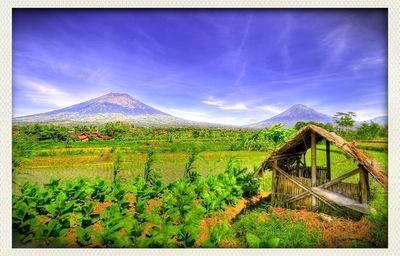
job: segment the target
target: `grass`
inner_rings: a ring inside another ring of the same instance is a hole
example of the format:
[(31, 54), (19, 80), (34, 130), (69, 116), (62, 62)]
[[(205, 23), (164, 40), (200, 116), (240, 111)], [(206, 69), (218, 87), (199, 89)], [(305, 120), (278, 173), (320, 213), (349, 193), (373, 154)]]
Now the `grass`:
[[(167, 140), (128, 140), (124, 141), (118, 140), (102, 141), (98, 140), (94, 140), (87, 142), (82, 142), (78, 141), (70, 145), (73, 149), (82, 149), (86, 150), (95, 149), (102, 149), (111, 150), (113, 147), (119, 150), (130, 152), (139, 152), (146, 153), (149, 147), (150, 147), (159, 152), (170, 152), (189, 151), (195, 146), (198, 150), (219, 151), (230, 150), (231, 145), (234, 141), (228, 138), (216, 140), (206, 139), (202, 139), (177, 139), (172, 142), (168, 142)], [(67, 144), (65, 142), (43, 141), (36, 143), (34, 151), (47, 151), (49, 150), (57, 152), (62, 152), (67, 150), (66, 148)]]
[[(358, 163), (341, 151), (340, 149), (333, 145), (331, 145), (331, 161), (332, 179), (340, 176), (358, 167)], [(369, 150), (361, 149), (370, 156), (377, 162), (381, 165), (384, 170), (387, 170), (388, 166), (388, 153), (384, 151)], [(326, 166), (325, 144), (317, 144), (317, 166)], [(354, 183), (358, 183), (358, 177), (359, 176), (355, 175), (344, 180), (344, 182)], [(306, 160), (308, 166), (311, 162), (311, 150), (309, 149), (306, 155)]]
[[(47, 183), (51, 177), (59, 179), (73, 179), (79, 177), (93, 179), (97, 176), (109, 180), (113, 179), (113, 166), (119, 154), (121, 158), (121, 168), (120, 177), (127, 182), (135, 176), (142, 176), (147, 152), (150, 148), (155, 151), (153, 168), (161, 170), (164, 181), (168, 183), (175, 179), (183, 176), (185, 165), (192, 149), (196, 148), (200, 152), (194, 165), (195, 170), (203, 176), (214, 175), (224, 170), (230, 158), (237, 158), (242, 166), (251, 171), (260, 164), (270, 152), (242, 151), (230, 151), (232, 143), (229, 139), (216, 141), (197, 139), (192, 140), (174, 140), (170, 143), (166, 140), (120, 141), (103, 141), (75, 142), (67, 147), (65, 143), (43, 141), (35, 144), (31, 156), (23, 161), (13, 173), (13, 192), (17, 194), (18, 185), (27, 182), (32, 182), (42, 184)], [(271, 213), (265, 219), (265, 208), (263, 213), (257, 210), (247, 212), (234, 223), (226, 237), (230, 239), (235, 239), (240, 247), (256, 247), (257, 241), (268, 241), (279, 237), (278, 247), (288, 248), (293, 247), (318, 247), (321, 236), (320, 231), (308, 228), (302, 221), (286, 218), (280, 218)], [(373, 225), (372, 234), (374, 241), (373, 247), (387, 247), (387, 196), (381, 188), (370, 176), (371, 192), (371, 204), (378, 212), (365, 216)], [(347, 156), (336, 147), (331, 145), (332, 179), (356, 168), (357, 164), (354, 160)], [(379, 144), (377, 149), (371, 143), (362, 145), (362, 149), (382, 166), (386, 171), (388, 167), (387, 150)], [(261, 189), (265, 191), (271, 191), (271, 172), (266, 172), (260, 179)], [(317, 165), (326, 166), (325, 146), (321, 144), (317, 146)], [(358, 183), (358, 175), (345, 179), (345, 182)], [(362, 247), (366, 245), (363, 241), (354, 243), (354, 247)], [(311, 162), (310, 151), (308, 151), (306, 157), (307, 165)]]
[[(50, 177), (65, 179), (71, 179), (79, 177), (91, 178), (99, 176), (105, 179), (111, 180), (113, 174), (112, 167), (118, 153), (121, 153), (117, 148), (113, 154), (108, 151), (98, 154), (91, 153), (96, 150), (91, 148), (90, 153), (78, 154), (66, 154), (54, 156), (36, 156), (25, 162), (14, 172), (14, 180), (17, 184), (21, 184), (25, 182), (35, 182), (41, 184), (48, 182)], [(246, 167), (251, 172), (254, 167), (259, 165), (265, 157), (266, 153), (262, 152), (236, 151), (221, 151), (217, 152), (209, 151), (199, 153), (198, 158), (195, 163), (195, 168), (203, 177), (212, 174), (216, 174), (223, 171), (227, 165), (229, 159), (234, 158), (240, 161), (242, 167)], [(169, 152), (167, 153), (155, 153), (155, 159), (154, 168), (161, 170), (165, 182), (169, 182), (183, 175), (185, 165), (189, 156), (190, 152)], [(122, 169), (120, 175), (125, 180), (131, 179), (134, 176), (143, 175), (143, 170), (146, 159), (146, 154), (140, 153), (123, 153), (122, 156)]]
[[(201, 151), (195, 164), (195, 168), (200, 174), (205, 176), (217, 173), (225, 168), (230, 158), (236, 158), (250, 171), (259, 166), (269, 152), (241, 151), (229, 151), (230, 145), (225, 141), (217, 141), (201, 140), (193, 140), (175, 141), (171, 143), (164, 141), (102, 141), (76, 142), (66, 149), (65, 143), (49, 142), (43, 142), (37, 143), (30, 158), (24, 161), (13, 173), (14, 182), (20, 184), (28, 181), (43, 184), (51, 177), (58, 178), (73, 178), (82, 177), (91, 178), (98, 176), (107, 179), (112, 179), (112, 166), (118, 154), (122, 156), (122, 166), (121, 177), (127, 179), (137, 175), (142, 175), (147, 149), (155, 149), (155, 161), (154, 168), (162, 170), (162, 174), (166, 182), (182, 176), (185, 164), (192, 148), (196, 148)], [(331, 146), (332, 179), (358, 167), (357, 163), (343, 153), (335, 146)], [(381, 164), (383, 168), (387, 169), (387, 151), (365, 150), (368, 154)], [(271, 191), (271, 173), (267, 171), (260, 181), (263, 191)], [(317, 148), (317, 163), (321, 166), (326, 165), (324, 145), (320, 144)], [(346, 182), (357, 183), (358, 177), (354, 176), (345, 180)], [(306, 163), (311, 163), (310, 150), (306, 154)]]
[(253, 211), (241, 216), (233, 226), (233, 231), (239, 242), (242, 247), (254, 247), (254, 240), (267, 241), (274, 239), (278, 241), (277, 247), (282, 248), (314, 248), (319, 246), (321, 235), (321, 231), (307, 227), (305, 223), (299, 220), (295, 220), (288, 217), (281, 218), (273, 214), (266, 215), (265, 212), (259, 211)]

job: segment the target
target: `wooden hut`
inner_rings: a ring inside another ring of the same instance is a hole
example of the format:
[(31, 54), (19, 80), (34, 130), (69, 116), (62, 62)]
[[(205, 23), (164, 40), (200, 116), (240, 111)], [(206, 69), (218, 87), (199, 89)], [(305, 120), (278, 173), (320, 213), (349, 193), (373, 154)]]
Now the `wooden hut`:
[[(322, 205), (326, 205), (340, 212), (347, 208), (362, 213), (367, 213), (372, 209), (368, 204), (369, 187), (368, 180), (369, 174), (386, 189), (388, 184), (387, 178), (387, 174), (378, 164), (367, 155), (361, 151), (352, 143), (347, 142), (341, 137), (324, 129), (314, 125), (308, 125), (300, 130), (282, 146), (271, 154), (262, 164), (259, 168), (256, 174), (260, 175), (266, 170), (272, 170), (272, 200), (281, 202), (292, 208), (302, 208), (315, 209), (315, 207)], [(334, 144), (348, 156), (352, 158), (358, 163), (358, 167), (334, 179), (331, 179), (331, 166), (330, 145)], [(317, 162), (317, 143), (322, 143), (325, 141), (324, 166), (319, 166)], [(342, 182), (346, 179), (355, 175), (359, 175), (359, 183), (355, 184)], [(311, 148), (311, 163), (307, 166), (305, 154)]]

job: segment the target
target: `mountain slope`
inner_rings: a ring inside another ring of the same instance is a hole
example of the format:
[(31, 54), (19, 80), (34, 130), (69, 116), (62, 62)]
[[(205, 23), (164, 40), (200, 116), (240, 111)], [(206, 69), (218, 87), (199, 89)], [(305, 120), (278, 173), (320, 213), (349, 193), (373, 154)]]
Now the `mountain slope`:
[(263, 128), (275, 124), (280, 123), (284, 124), (284, 126), (288, 127), (292, 127), (299, 121), (312, 121), (326, 123), (332, 122), (332, 117), (316, 111), (306, 106), (301, 104), (296, 104), (298, 105), (294, 105), (285, 111), (277, 115), (270, 118), (257, 123), (251, 124), (244, 126), (250, 128)]
[(147, 105), (134, 98), (127, 94), (115, 93), (110, 93), (100, 97), (64, 108), (44, 113), (13, 118), (13, 123), (34, 123), (38, 122), (45, 123), (103, 123), (113, 121), (125, 121), (140, 126), (171, 126), (175, 127), (180, 126), (219, 127), (222, 125), (195, 122), (175, 117)]
[(378, 116), (380, 117), (376, 117), (370, 120), (371, 121), (372, 121), (381, 125), (387, 125), (388, 123), (388, 116)]
[(155, 114), (161, 114), (168, 115), (141, 102), (135, 99), (128, 94), (114, 93), (111, 93), (104, 95), (82, 103), (77, 104), (61, 109), (40, 114), (32, 115), (33, 116), (42, 116), (62, 114), (73, 113), (78, 113), (81, 115), (95, 114), (106, 113), (118, 113), (128, 115)]

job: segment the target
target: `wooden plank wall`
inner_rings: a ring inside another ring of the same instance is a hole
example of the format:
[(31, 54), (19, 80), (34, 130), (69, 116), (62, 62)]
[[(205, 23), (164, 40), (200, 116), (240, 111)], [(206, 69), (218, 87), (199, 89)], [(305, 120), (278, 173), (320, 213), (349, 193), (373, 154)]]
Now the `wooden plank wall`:
[[(276, 172), (276, 189), (275, 200), (278, 202), (292, 197), (305, 191), (304, 190), (282, 175)], [(346, 183), (342, 182), (328, 188), (328, 190), (338, 193), (358, 201), (360, 201), (360, 189), (358, 184)], [(311, 209), (312, 202), (311, 200), (311, 196), (308, 196), (295, 202), (290, 205), (286, 205), (286, 207), (294, 209)], [(299, 180), (304, 184), (311, 187), (311, 178), (295, 177)], [(326, 179), (317, 179), (317, 186), (326, 183)], [(317, 199), (317, 207), (322, 206), (324, 204)]]
[(360, 197), (360, 188), (358, 184), (354, 184), (350, 183), (341, 182), (337, 184), (327, 188), (327, 190), (338, 193), (355, 200), (359, 202), (360, 202), (361, 198)]

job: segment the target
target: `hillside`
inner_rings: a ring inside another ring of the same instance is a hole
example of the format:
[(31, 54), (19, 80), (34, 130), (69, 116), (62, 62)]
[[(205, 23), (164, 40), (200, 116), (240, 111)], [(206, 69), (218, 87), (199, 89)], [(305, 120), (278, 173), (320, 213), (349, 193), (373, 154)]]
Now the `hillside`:
[(332, 117), (322, 113), (318, 112), (313, 109), (301, 104), (296, 104), (291, 107), (283, 112), (277, 115), (263, 121), (247, 125), (244, 127), (253, 128), (263, 128), (274, 124), (281, 123), (285, 125), (283, 126), (289, 127), (293, 127), (297, 122), (302, 121), (312, 121), (316, 122), (327, 123), (332, 122)]
[(170, 115), (152, 107), (138, 100), (127, 94), (117, 93), (111, 93), (77, 104), (61, 109), (48, 112), (25, 116), (17, 117), (12, 120), (15, 123), (78, 123), (95, 124), (116, 121), (125, 121), (138, 126), (164, 126), (179, 127), (183, 126), (206, 127), (220, 127), (221, 125), (197, 122), (187, 120)]

